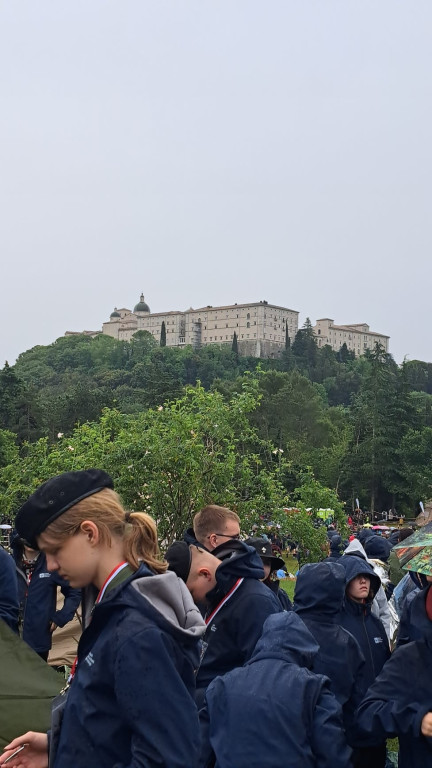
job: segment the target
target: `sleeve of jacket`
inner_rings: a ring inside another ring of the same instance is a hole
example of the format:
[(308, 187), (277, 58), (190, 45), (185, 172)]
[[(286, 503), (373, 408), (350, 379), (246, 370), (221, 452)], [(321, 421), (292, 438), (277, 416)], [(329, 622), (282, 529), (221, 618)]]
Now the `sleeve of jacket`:
[(15, 563), (13, 559), (5, 550), (0, 547), (0, 618), (7, 623), (14, 632), (18, 633), (18, 623), (19, 609), (17, 577)]
[(292, 603), (286, 592), (281, 588), (279, 588), (277, 594), (278, 599), (281, 605), (283, 610), (288, 611), (292, 611), (293, 609)]
[[(411, 664), (407, 664), (404, 660), (404, 648), (395, 651), (367, 693), (357, 712), (356, 724), (358, 743), (378, 743), (388, 737), (393, 737), (399, 734), (409, 734), (419, 737), (422, 718), (430, 709), (429, 702), (423, 704), (415, 701), (416, 693), (412, 686), (412, 673)], [(409, 692), (412, 692), (412, 701), (409, 701), (410, 697)]]
[(403, 605), (402, 612), (399, 624), (396, 644), (396, 648), (405, 645), (411, 641), (411, 633), (410, 629), (411, 623), (411, 608), (412, 598), (408, 596)]
[[(174, 639), (155, 626), (144, 629), (128, 637), (120, 646), (116, 654), (115, 671), (115, 688), (119, 707), (123, 713), (133, 734), (131, 744), (132, 760), (130, 764), (115, 768), (146, 768), (152, 766), (163, 768), (196, 768), (199, 760), (200, 734), (198, 712), (190, 691), (181, 676), (180, 666), (185, 675), (188, 663)], [(192, 669), (189, 676), (193, 679)]]
[(239, 605), (239, 609), (236, 614), (237, 620), (235, 630), (236, 643), (238, 647), (244, 655), (244, 660), (248, 661), (250, 658), (258, 640), (261, 636), (264, 623), (268, 616), (275, 613), (282, 612), (282, 607), (276, 596), (266, 587), (267, 594), (243, 594)]
[(64, 597), (64, 604), (62, 608), (54, 613), (52, 620), (57, 626), (62, 627), (71, 621), (81, 601), (81, 589), (73, 589), (68, 582), (56, 574), (52, 574), (53, 580), (59, 586)]
[(330, 684), (328, 680), (320, 676), (322, 681), (321, 689), (317, 698), (313, 714), (313, 722), (311, 738), (311, 746), (316, 762), (316, 768), (350, 768), (352, 751), (346, 742), (342, 719), (342, 710), (334, 695), (330, 692)]
[(391, 616), (386, 595), (382, 585), (378, 591), (373, 602), (372, 611), (375, 616), (380, 619), (384, 627), (388, 640), (390, 640), (391, 634)]

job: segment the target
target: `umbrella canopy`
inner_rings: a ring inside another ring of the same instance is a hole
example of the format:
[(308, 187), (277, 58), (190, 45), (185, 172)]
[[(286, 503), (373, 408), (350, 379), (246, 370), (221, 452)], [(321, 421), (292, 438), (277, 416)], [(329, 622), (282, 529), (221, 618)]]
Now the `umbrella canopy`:
[[(402, 566), (404, 566), (414, 558), (419, 555), (424, 547), (432, 548), (432, 522), (430, 522), (414, 533), (399, 544), (398, 544), (393, 547)], [(415, 570), (413, 567), (408, 570)]]
[(417, 531), (407, 538), (401, 543), (397, 545), (393, 548), (396, 550), (408, 547), (432, 546), (432, 522), (430, 522)]
[(14, 738), (30, 731), (47, 731), (50, 726), (51, 701), (57, 695), (64, 684), (64, 679), (44, 662), (32, 649), (10, 630), (4, 621), (0, 620), (0, 750)]
[(432, 576), (432, 546), (428, 547), (423, 547), (418, 554), (411, 559), (403, 568), (405, 570), (423, 574), (427, 576)]

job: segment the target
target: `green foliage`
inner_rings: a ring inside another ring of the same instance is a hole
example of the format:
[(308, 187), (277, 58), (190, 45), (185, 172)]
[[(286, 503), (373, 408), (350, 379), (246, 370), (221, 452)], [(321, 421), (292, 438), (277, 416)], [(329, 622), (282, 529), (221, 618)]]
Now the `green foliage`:
[(334, 518), (342, 535), (348, 532), (344, 507), (335, 491), (322, 485), (313, 475), (309, 470), (301, 474), (301, 485), (293, 491), (293, 495), (296, 505), (309, 510), (313, 518), (317, 518), (319, 510), (332, 510)]
[[(9, 499), (23, 495), (36, 477), (81, 461), (110, 462), (114, 472), (119, 472), (115, 462), (127, 461), (127, 435), (141, 428), (141, 443), (156, 433), (170, 456), (176, 455), (168, 437), (169, 429), (175, 434), (189, 411), (184, 399), (192, 388), (220, 407), (234, 408), (234, 401), (253, 389), (255, 407), (245, 410), (243, 428), (237, 425), (230, 439), (236, 458), (234, 465), (236, 482), (208, 484), (208, 493), (216, 488), (221, 502), (241, 506), (246, 525), (259, 513), (285, 522), (282, 510), (288, 496), (301, 486), (309, 469), (316, 481), (333, 490), (350, 506), (357, 495), (363, 507), (415, 509), (420, 497), (425, 500), (429, 492), (429, 431), (432, 427), (432, 364), (409, 360), (400, 367), (379, 347), (357, 360), (343, 345), (337, 354), (328, 346), (318, 347), (311, 323), (308, 319), (292, 345), (286, 343), (280, 359), (264, 360), (239, 356), (236, 335), (232, 345), (208, 345), (199, 350), (161, 346), (147, 331), (138, 331), (129, 344), (101, 334), (94, 338), (82, 334), (60, 339), (46, 347), (39, 346), (20, 355), (14, 368), (7, 365), (0, 372), (0, 461), (13, 476)], [(106, 419), (119, 425), (123, 453), (105, 437), (104, 426)], [(196, 506), (203, 495), (192, 487), (180, 493)], [(87, 443), (89, 429), (95, 446), (103, 446), (103, 452), (91, 454)], [(194, 467), (196, 446), (190, 445), (190, 465)], [(231, 452), (227, 450), (226, 465), (233, 472)], [(20, 469), (15, 468), (15, 452), (19, 451)], [(190, 416), (190, 430), (194, 430), (195, 414)], [(181, 518), (188, 504), (180, 501)], [(152, 495), (163, 506), (156, 488)], [(198, 489), (205, 481), (196, 479)], [(160, 471), (169, 471), (161, 462)]]
[(8, 466), (6, 465), (16, 463), (20, 460), (19, 459), (18, 447), (17, 447), (15, 434), (6, 430), (0, 430), (0, 467)]

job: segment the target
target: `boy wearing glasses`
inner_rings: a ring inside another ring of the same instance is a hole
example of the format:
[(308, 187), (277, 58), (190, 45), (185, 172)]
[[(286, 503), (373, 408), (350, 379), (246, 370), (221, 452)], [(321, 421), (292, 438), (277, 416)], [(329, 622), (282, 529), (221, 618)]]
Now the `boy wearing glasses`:
[(185, 538), (186, 543), (191, 544), (197, 544), (202, 548), (211, 552), (228, 548), (231, 542), (240, 539), (240, 518), (236, 513), (228, 508), (216, 505), (208, 505), (200, 510), (194, 517), (193, 526), (186, 531)]

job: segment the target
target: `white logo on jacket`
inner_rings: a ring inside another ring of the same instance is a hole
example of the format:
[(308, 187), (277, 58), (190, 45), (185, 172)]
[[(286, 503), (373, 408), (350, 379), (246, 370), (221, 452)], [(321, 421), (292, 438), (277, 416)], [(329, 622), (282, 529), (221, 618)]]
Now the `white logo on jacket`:
[(49, 578), (51, 577), (51, 573), (47, 572), (44, 572), (39, 574), (39, 578)]

